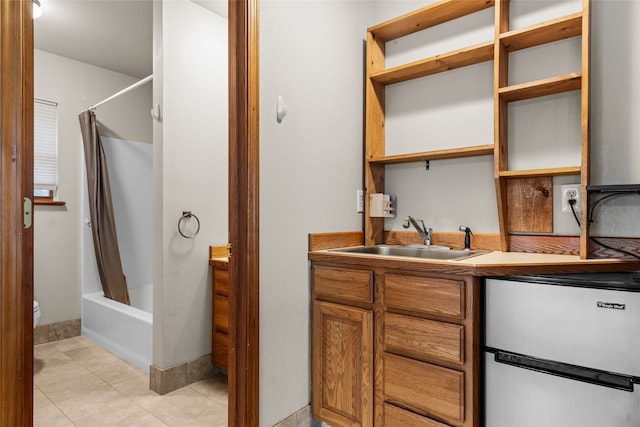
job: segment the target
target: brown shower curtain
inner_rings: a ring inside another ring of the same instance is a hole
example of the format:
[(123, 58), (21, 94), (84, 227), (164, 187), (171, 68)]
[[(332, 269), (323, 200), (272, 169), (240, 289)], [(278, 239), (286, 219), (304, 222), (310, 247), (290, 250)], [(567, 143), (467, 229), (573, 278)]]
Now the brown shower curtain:
[(129, 296), (125, 277), (123, 272), (117, 240), (115, 223), (107, 164), (98, 130), (94, 111), (87, 110), (80, 114), (79, 118), (84, 147), (88, 185), (88, 190), (91, 224), (95, 253), (99, 274), (105, 297), (126, 304), (130, 304)]

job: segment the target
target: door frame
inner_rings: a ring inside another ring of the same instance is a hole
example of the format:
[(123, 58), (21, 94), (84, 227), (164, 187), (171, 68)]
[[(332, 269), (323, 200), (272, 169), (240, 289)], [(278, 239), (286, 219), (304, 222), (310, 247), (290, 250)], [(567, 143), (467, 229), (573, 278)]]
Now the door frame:
[(229, 234), (232, 251), (229, 268), (230, 282), (229, 307), (230, 326), (229, 341), (229, 425), (241, 427), (257, 427), (259, 422), (259, 27), (258, 0), (229, 0), (229, 7)]
[(33, 227), (24, 228), (23, 209), (25, 199), (33, 200), (33, 39), (32, 0), (0, 0), (0, 201), (0, 295), (0, 427), (32, 426), (33, 422)]
[[(23, 231), (23, 197), (32, 198), (33, 140), (33, 25), (31, 13), (32, 0), (0, 0), (0, 131), (0, 212), (1, 254), (0, 267), (0, 427), (32, 426), (33, 422), (33, 227)], [(230, 349), (229, 372), (229, 425), (257, 427), (259, 418), (259, 53), (258, 0), (229, 0), (229, 17), (229, 236), (234, 255), (230, 260)]]

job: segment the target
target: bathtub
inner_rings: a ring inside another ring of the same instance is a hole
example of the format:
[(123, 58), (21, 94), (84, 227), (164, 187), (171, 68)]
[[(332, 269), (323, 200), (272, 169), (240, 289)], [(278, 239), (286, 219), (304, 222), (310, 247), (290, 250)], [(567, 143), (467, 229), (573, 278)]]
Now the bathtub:
[(102, 292), (90, 293), (82, 296), (82, 323), (81, 332), (82, 336), (90, 340), (142, 370), (148, 373), (152, 360), (152, 330), (153, 316), (151, 312), (152, 302), (152, 284), (129, 289), (132, 306), (128, 306), (104, 297)]

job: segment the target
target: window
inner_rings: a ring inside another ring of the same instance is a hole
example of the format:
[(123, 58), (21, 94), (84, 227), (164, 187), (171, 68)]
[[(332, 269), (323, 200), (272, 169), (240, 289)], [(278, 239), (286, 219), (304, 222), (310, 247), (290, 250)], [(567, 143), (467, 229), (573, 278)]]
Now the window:
[(38, 99), (34, 99), (34, 199), (36, 203), (53, 203), (57, 188), (57, 103)]

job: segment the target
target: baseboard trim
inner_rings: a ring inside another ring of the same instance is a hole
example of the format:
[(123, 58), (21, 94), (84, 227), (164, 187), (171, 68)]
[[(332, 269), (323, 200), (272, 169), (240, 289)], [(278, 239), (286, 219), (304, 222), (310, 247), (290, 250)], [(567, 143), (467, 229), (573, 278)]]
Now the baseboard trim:
[(47, 324), (39, 325), (34, 330), (34, 345), (47, 343), (64, 339), (80, 336), (81, 332), (81, 319), (73, 319)]
[(274, 425), (273, 427), (319, 427), (323, 424), (320, 421), (313, 419), (312, 415), (311, 406), (307, 405)]
[(150, 365), (150, 389), (158, 394), (163, 395), (181, 388), (193, 383), (209, 378), (216, 374), (221, 372), (226, 374), (226, 372), (212, 363), (211, 353), (192, 360), (188, 361), (166, 368), (161, 368), (154, 365)]

